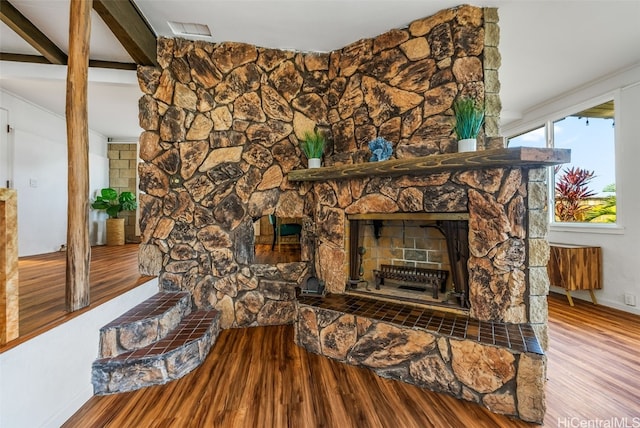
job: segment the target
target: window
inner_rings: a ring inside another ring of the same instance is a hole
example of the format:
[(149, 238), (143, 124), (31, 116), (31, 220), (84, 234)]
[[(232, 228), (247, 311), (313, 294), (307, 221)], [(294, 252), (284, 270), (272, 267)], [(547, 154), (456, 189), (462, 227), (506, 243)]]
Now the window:
[(546, 130), (544, 125), (540, 127), (535, 129), (516, 136), (509, 139), (508, 144), (509, 147), (520, 147), (524, 146), (529, 147), (543, 148), (547, 147), (546, 142)]
[(509, 139), (508, 147), (518, 146), (564, 148), (571, 149), (571, 162), (552, 169), (553, 185), (549, 186), (550, 200), (554, 200), (554, 222), (601, 223), (616, 223), (615, 148), (614, 107), (613, 101), (609, 101), (564, 117)]

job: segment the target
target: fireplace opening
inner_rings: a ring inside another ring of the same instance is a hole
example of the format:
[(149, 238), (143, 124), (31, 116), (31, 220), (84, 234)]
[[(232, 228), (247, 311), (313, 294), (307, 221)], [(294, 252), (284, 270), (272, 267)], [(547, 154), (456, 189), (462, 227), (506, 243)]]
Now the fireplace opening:
[(368, 214), (349, 216), (349, 280), (347, 286), (349, 292), (374, 297), (418, 303), (461, 310), (469, 310), (467, 261), (469, 257), (468, 238), (468, 213), (417, 213), (413, 214)]
[(271, 264), (300, 262), (302, 257), (303, 225), (304, 218), (298, 217), (279, 217), (274, 214), (266, 214), (253, 220), (254, 238), (254, 262), (258, 264)]

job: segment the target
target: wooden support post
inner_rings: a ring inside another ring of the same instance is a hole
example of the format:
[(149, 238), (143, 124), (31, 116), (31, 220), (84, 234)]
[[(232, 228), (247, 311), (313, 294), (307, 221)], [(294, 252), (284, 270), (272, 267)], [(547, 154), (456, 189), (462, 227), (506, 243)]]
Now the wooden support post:
[(3, 345), (19, 336), (19, 291), (18, 268), (17, 211), (17, 190), (0, 188), (0, 345)]
[(92, 0), (70, 0), (69, 46), (69, 54), (66, 95), (66, 107), (68, 159), (68, 212), (67, 235), (66, 296), (66, 307), (69, 312), (88, 306), (90, 302), (89, 273), (90, 249), (88, 228), (89, 190), (88, 153), (89, 142), (88, 137), (88, 116), (87, 97), (89, 50)]

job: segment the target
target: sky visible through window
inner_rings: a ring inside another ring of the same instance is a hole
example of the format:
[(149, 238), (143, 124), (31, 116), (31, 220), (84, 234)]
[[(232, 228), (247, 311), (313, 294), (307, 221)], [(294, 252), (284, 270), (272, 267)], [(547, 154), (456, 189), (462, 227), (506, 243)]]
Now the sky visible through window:
[[(614, 128), (612, 119), (589, 118), (586, 125), (587, 119), (570, 116), (554, 123), (554, 148), (571, 148), (571, 163), (562, 165), (562, 170), (573, 167), (578, 167), (595, 172), (595, 176), (592, 180), (589, 187), (598, 195), (612, 195), (608, 193), (603, 193), (603, 189), (607, 186), (615, 183), (615, 167)], [(509, 140), (509, 147), (525, 146), (534, 147), (546, 147), (544, 127), (542, 127)]]

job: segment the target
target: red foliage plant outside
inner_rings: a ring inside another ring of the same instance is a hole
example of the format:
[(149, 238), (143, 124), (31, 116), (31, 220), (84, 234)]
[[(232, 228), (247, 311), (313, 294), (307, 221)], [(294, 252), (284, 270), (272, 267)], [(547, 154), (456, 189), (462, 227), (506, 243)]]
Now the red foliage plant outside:
[[(577, 167), (572, 168), (563, 170), (563, 174), (557, 180), (555, 186), (555, 215), (557, 220), (565, 222), (582, 221), (585, 213), (590, 208), (583, 203), (584, 200), (595, 195), (595, 193), (587, 187), (594, 176), (594, 171), (590, 171)], [(556, 168), (557, 173), (560, 168)]]

